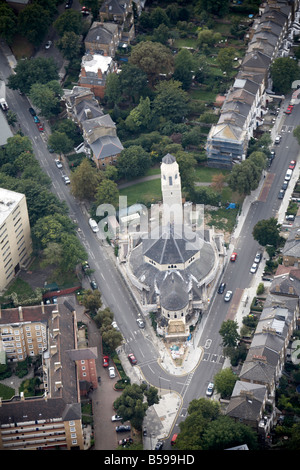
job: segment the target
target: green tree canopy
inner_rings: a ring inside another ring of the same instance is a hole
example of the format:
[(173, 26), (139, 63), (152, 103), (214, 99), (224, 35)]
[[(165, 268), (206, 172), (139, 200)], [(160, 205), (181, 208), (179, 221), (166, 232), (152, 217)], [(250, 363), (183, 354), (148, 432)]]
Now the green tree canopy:
[(18, 26), (18, 22), (17, 17), (13, 9), (8, 5), (4, 3), (0, 3), (0, 36), (10, 45), (12, 44), (14, 37), (17, 32)]
[(95, 197), (95, 202), (97, 206), (101, 205), (102, 204), (110, 204), (117, 208), (119, 204), (119, 193), (118, 188), (116, 183), (111, 180), (104, 178), (100, 183), (97, 189)]
[[(59, 113), (60, 109), (59, 104), (60, 106), (60, 96), (54, 89), (54, 85), (52, 81), (52, 85), (36, 83), (31, 86), (29, 95), (31, 100), (34, 105), (38, 107), (41, 111), (42, 116), (48, 119), (54, 115)], [(58, 93), (61, 90), (58, 81), (57, 83), (58, 87), (57, 88)]]
[(186, 92), (182, 88), (182, 84), (178, 81), (172, 79), (168, 81), (163, 81), (158, 83), (155, 88), (155, 97), (153, 101), (153, 110), (154, 116), (161, 117), (166, 119), (170, 119), (174, 122), (181, 122), (183, 118), (186, 114), (188, 109), (188, 96)]
[(54, 23), (53, 25), (60, 37), (63, 37), (66, 32), (73, 32), (77, 35), (81, 35), (83, 26), (82, 20), (82, 16), (80, 12), (73, 9), (69, 9), (60, 15)]
[(51, 23), (51, 15), (49, 11), (37, 3), (33, 3), (28, 5), (18, 13), (18, 20), (19, 32), (25, 37), (33, 44), (37, 46), (41, 44), (46, 34)]
[(220, 334), (222, 338), (222, 343), (224, 347), (236, 347), (240, 338), (238, 331), (238, 323), (232, 320), (228, 320), (223, 322), (219, 331)]
[(148, 153), (139, 145), (132, 145), (122, 151), (118, 159), (117, 164), (118, 173), (120, 178), (131, 179), (136, 177), (141, 176), (145, 173), (150, 166), (151, 162), (151, 159)]
[(58, 74), (57, 67), (53, 59), (54, 58), (48, 58), (38, 57), (27, 60), (22, 60), (18, 61), (17, 65), (14, 70), (15, 73), (9, 76), (8, 81), (8, 86), (12, 89), (19, 89), (22, 93), (28, 94), (32, 85), (36, 83), (45, 84), (52, 80), (58, 80)]
[(54, 151), (60, 154), (62, 154), (67, 153), (71, 151), (73, 147), (73, 144), (71, 140), (66, 134), (62, 132), (54, 131), (49, 137), (48, 142), (49, 146), (54, 149)]
[(221, 398), (227, 398), (231, 396), (232, 394), (233, 389), (238, 378), (236, 374), (234, 374), (231, 368), (224, 368), (226, 369), (221, 369), (214, 377), (214, 383), (217, 391), (221, 396)]
[(130, 55), (129, 63), (138, 66), (142, 71), (146, 73), (151, 86), (153, 86), (154, 82), (159, 76), (159, 74), (170, 74), (173, 70), (173, 57), (171, 51), (165, 46), (159, 43), (148, 41), (143, 41), (138, 44), (132, 48), (131, 57)]
[(300, 70), (297, 61), (292, 60), (292, 58), (288, 57), (282, 57), (274, 60), (270, 67), (270, 75), (273, 82), (274, 92), (284, 94), (288, 93), (291, 89), (292, 82), (298, 79), (299, 81), (300, 74)]
[(89, 159), (85, 158), (76, 169), (72, 172), (71, 177), (71, 191), (73, 195), (77, 198), (81, 200), (86, 200), (93, 201), (95, 198), (97, 189), (99, 184), (101, 180), (101, 173), (94, 167), (92, 165)]
[(49, 243), (60, 243), (63, 233), (74, 233), (75, 225), (67, 215), (59, 214), (54, 214), (39, 218), (38, 220), (32, 229), (32, 234), (38, 241), (44, 249)]
[(281, 241), (281, 237), (279, 233), (280, 231), (280, 225), (275, 217), (270, 217), (272, 218), (260, 220), (254, 227), (252, 233), (254, 238), (261, 246), (272, 245), (275, 247), (278, 247)]

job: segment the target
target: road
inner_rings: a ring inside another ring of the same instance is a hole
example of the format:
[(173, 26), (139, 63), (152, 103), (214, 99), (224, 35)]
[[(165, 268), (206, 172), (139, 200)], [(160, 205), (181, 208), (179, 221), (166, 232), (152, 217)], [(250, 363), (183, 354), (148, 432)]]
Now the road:
[[(186, 415), (188, 405), (192, 399), (205, 396), (207, 384), (222, 367), (224, 360), (219, 332), (222, 322), (226, 319), (232, 305), (253, 280), (253, 276), (249, 271), (258, 247), (252, 236), (252, 230), (257, 221), (276, 215), (280, 204), (277, 195), (283, 181), (286, 169), (290, 160), (297, 160), (299, 149), (297, 142), (291, 135), (291, 129), (282, 135), (282, 142), (276, 149), (276, 156), (266, 178), (265, 187), (259, 199), (252, 204), (240, 235), (234, 247), (239, 256), (236, 262), (227, 264), (222, 280), (227, 283), (227, 288), (235, 292), (230, 304), (225, 303), (222, 295), (215, 295), (205, 319), (205, 327), (199, 343), (204, 349), (205, 355), (198, 367), (186, 376), (178, 378), (163, 371), (157, 362), (158, 353), (146, 330), (141, 330), (137, 327), (136, 320), (139, 310), (113, 261), (88, 225), (88, 217), (81, 205), (70, 193), (70, 187), (64, 184), (59, 170), (54, 163), (55, 156), (47, 151), (46, 135), (39, 132), (28, 111), (30, 104), (25, 96), (21, 96), (15, 91), (7, 89), (7, 100), (10, 107), (17, 115), (20, 127), (24, 134), (31, 138), (35, 155), (46, 173), (51, 178), (53, 192), (68, 205), (70, 218), (76, 221), (80, 229), (78, 235), (89, 256), (89, 263), (94, 272), (93, 276), (97, 282), (102, 295), (103, 303), (113, 311), (119, 327), (125, 339), (125, 353), (133, 352), (146, 379), (154, 386), (178, 392), (182, 397), (182, 407), (174, 427), (174, 432), (178, 431), (178, 424)], [(285, 123), (291, 126), (300, 121), (300, 106), (293, 109), (293, 115), (285, 117)], [(6, 79), (10, 74), (10, 69), (4, 56), (0, 52), (0, 62), (1, 78)], [(163, 448), (170, 448), (169, 441)]]

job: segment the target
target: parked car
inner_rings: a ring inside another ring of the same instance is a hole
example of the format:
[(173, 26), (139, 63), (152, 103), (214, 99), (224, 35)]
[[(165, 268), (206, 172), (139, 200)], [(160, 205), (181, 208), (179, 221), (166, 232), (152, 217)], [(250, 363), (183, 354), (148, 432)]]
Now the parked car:
[(230, 258), (230, 261), (234, 262), (235, 261), (237, 257), (237, 253), (235, 252), (233, 252)]
[(95, 233), (99, 231), (99, 228), (97, 223), (94, 219), (90, 218), (89, 219), (89, 224), (93, 232)]
[(133, 365), (137, 364), (137, 361), (135, 357), (131, 352), (129, 355), (128, 353), (128, 358), (131, 364)]
[(144, 328), (145, 326), (145, 324), (143, 320), (139, 318), (136, 320), (139, 327), (140, 328)]
[(288, 186), (288, 181), (284, 181), (281, 188), (284, 192), (287, 188)]
[(275, 144), (280, 144), (281, 140), (281, 135), (277, 135), (275, 139)]
[(103, 356), (102, 361), (103, 368), (104, 366), (105, 368), (109, 366), (109, 357), (107, 356)]
[(284, 197), (285, 191), (281, 189), (278, 194), (278, 199), (283, 199)]
[(295, 219), (295, 215), (289, 214), (290, 215), (286, 215), (286, 217), (285, 217), (287, 221), (294, 221)]
[(48, 41), (47, 41), (45, 45), (45, 49), (49, 49), (51, 47), (52, 43), (52, 41), (50, 40)]
[(37, 115), (33, 116), (33, 118), (35, 123), (39, 123), (40, 121), (38, 116)]
[(155, 449), (153, 450), (162, 450), (163, 446), (163, 442), (162, 441), (158, 441), (155, 446)]
[(224, 301), (229, 302), (231, 300), (233, 292), (232, 294), (232, 291), (228, 290), (225, 295), (224, 297)]
[(131, 430), (131, 426), (129, 425), (119, 425), (121, 426), (116, 426), (116, 432), (124, 432), (129, 431)]
[(262, 255), (260, 252), (257, 252), (255, 256), (254, 261), (255, 263), (259, 263), (261, 261)]
[(250, 269), (250, 273), (252, 273), (252, 274), (256, 272), (257, 271), (258, 265), (257, 263), (253, 263)]
[(94, 290), (98, 289), (98, 286), (95, 280), (91, 280), (90, 283), (91, 288)]
[(43, 125), (39, 122), (37, 124), (36, 122), (39, 131), (41, 132), (44, 131)]
[(109, 373), (109, 377), (111, 378), (115, 378), (116, 377), (115, 368), (112, 366), (108, 368)]
[(289, 181), (291, 179), (293, 172), (291, 169), (288, 169), (285, 176), (285, 181)]
[(293, 160), (290, 162), (289, 169), (293, 170), (295, 168), (296, 162), (297, 161)]
[(57, 168), (61, 169), (63, 166), (60, 160), (59, 159), (55, 159), (55, 163), (57, 167)]
[(119, 331), (119, 329), (116, 321), (113, 321), (111, 324), (113, 327), (114, 328)]
[(122, 417), (118, 415), (117, 416), (116, 414), (112, 416), (111, 421), (113, 422), (117, 421), (121, 421), (122, 419)]
[(73, 0), (67, 0), (65, 7), (65, 9), (67, 9), (71, 8), (72, 4), (73, 4)]
[(206, 392), (206, 396), (211, 396), (213, 395), (214, 387), (214, 383), (212, 382), (211, 381), (208, 385)]
[(84, 261), (82, 264), (82, 269), (85, 273), (89, 268), (90, 270), (90, 266), (88, 262), (88, 261)]
[(220, 284), (218, 289), (218, 293), (220, 294), (223, 294), (224, 291), (226, 286), (226, 282), (225, 284), (224, 282)]
[(30, 113), (33, 117), (34, 115), (35, 117), (36, 113), (34, 109), (30, 107), (29, 110)]

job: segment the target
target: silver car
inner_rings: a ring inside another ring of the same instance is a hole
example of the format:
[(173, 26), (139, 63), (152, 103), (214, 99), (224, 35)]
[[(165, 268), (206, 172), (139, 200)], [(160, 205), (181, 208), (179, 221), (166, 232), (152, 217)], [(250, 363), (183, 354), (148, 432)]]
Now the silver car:
[(231, 300), (232, 296), (232, 291), (228, 290), (225, 295), (224, 297), (224, 301), (229, 302)]

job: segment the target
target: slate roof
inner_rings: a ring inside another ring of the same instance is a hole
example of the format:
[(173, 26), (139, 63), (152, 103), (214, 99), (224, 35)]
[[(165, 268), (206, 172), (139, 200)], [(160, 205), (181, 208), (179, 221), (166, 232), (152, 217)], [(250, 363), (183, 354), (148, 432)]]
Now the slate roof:
[(119, 154), (124, 148), (117, 136), (105, 136), (100, 138), (91, 144), (90, 145), (95, 157), (99, 160)]
[(118, 25), (114, 23), (107, 22), (103, 23), (99, 22), (93, 22), (91, 27), (89, 30), (87, 35), (85, 39), (85, 43), (90, 42), (96, 42), (100, 44), (110, 44), (112, 39), (112, 37), (118, 29)]
[(248, 421), (258, 422), (260, 418), (260, 414), (263, 408), (264, 401), (266, 394), (266, 387), (263, 385), (246, 383), (246, 382), (237, 381), (234, 388), (231, 399), (226, 411), (226, 415), (243, 420)]
[(183, 279), (179, 272), (166, 272), (163, 280), (160, 285), (160, 298), (161, 306), (166, 309), (171, 311), (174, 310), (179, 310), (184, 308), (188, 305), (189, 301), (189, 286), (187, 282), (183, 280)]

